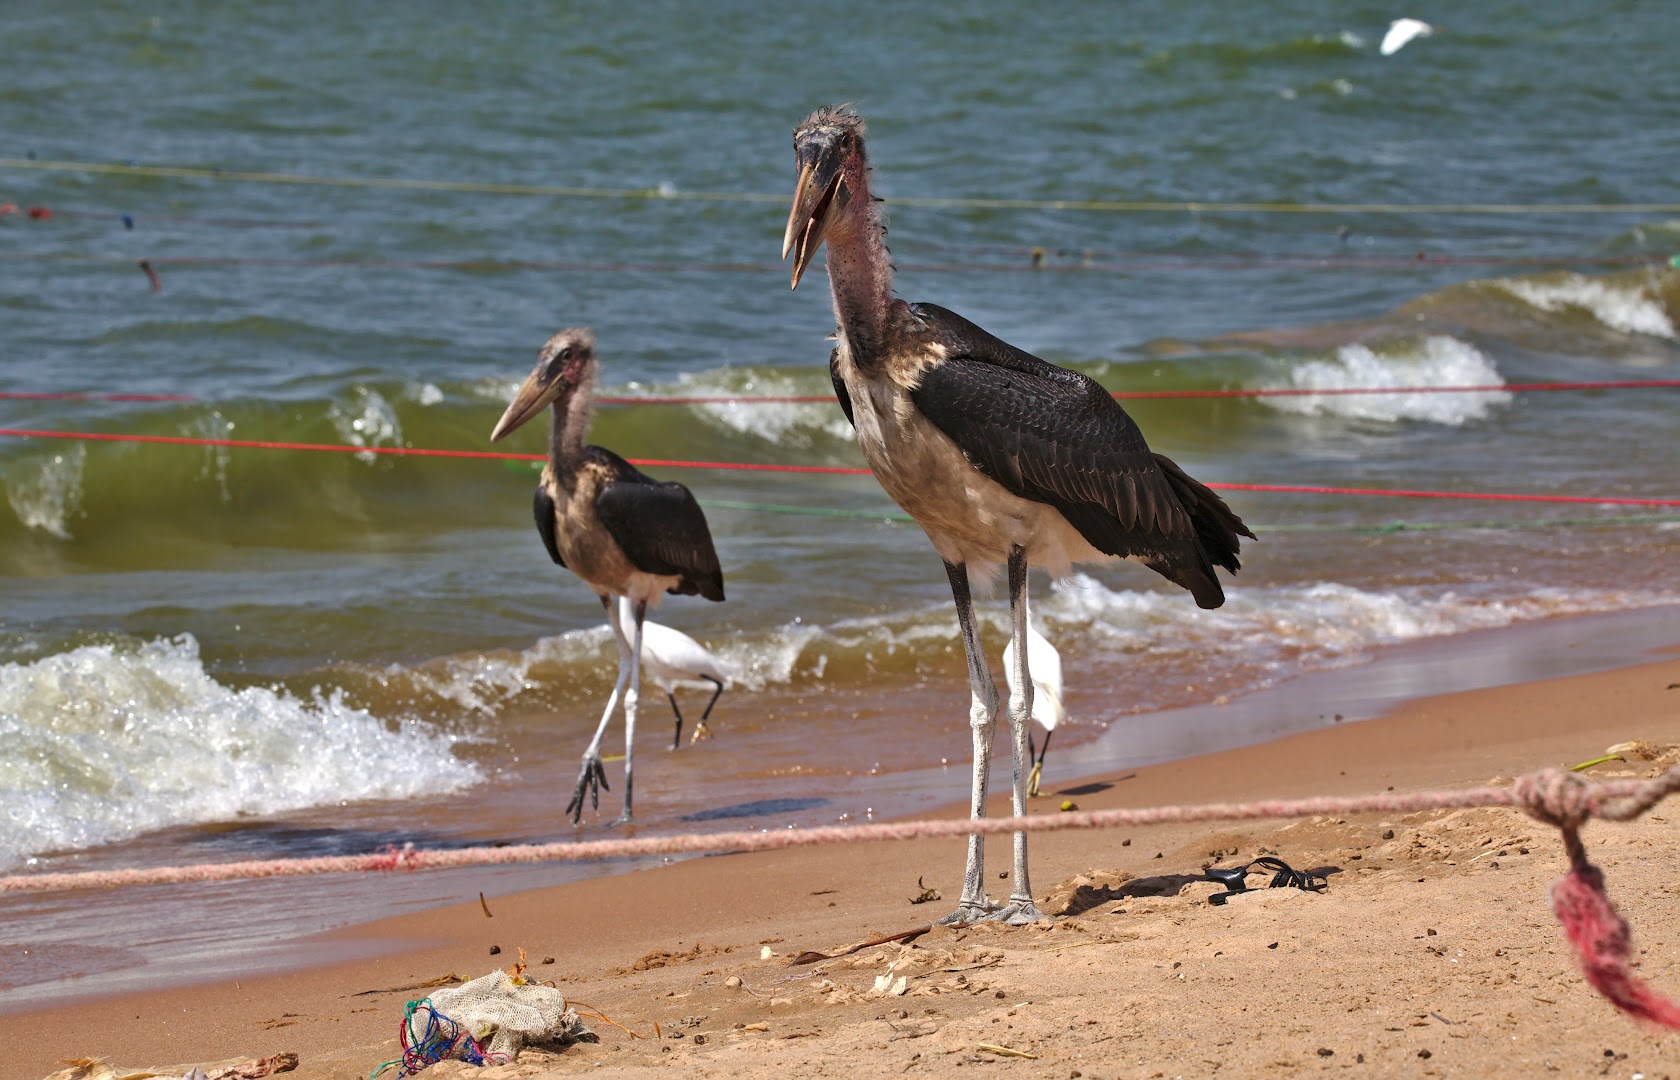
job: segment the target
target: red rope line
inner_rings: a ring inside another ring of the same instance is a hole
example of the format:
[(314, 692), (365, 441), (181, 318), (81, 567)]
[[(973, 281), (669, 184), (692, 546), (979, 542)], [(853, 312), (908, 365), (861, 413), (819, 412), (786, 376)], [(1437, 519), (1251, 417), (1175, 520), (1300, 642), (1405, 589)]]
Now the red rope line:
[[(1121, 400), (1291, 397), (1419, 394), (1551, 392), (1603, 390), (1680, 388), (1680, 379), (1569, 381), (1474, 385), (1428, 385), (1399, 387), (1261, 388), (1113, 391), (1112, 396)], [(821, 404), (834, 401), (832, 395), (654, 395), (646, 396), (597, 396), (596, 404), (614, 406), (655, 405), (792, 404)], [(196, 395), (82, 392), (44, 392), (0, 391), (0, 400), (50, 401), (95, 400), (130, 402), (189, 402), (201, 400)]]
[[(1543, 382), (1477, 385), (1429, 385), (1396, 387), (1278, 388), (1135, 391), (1112, 391), (1111, 396), (1121, 400), (1381, 395), (1388, 394), (1436, 393), (1545, 392), (1624, 389), (1680, 389), (1680, 379), (1614, 380), (1567, 382)], [(594, 399), (600, 405), (651, 405), (760, 404), (820, 404), (834, 401), (832, 395), (698, 395), (694, 396), (664, 395), (660, 396), (607, 396)]]
[[(194, 437), (0, 428), (0, 437), (39, 438), (215, 447), (329, 452), (378, 455), (539, 462), (547, 460), (543, 455), (502, 452), (274, 441), (198, 438)], [(1613, 496), (1585, 496), (1363, 488), (1282, 484), (1209, 483), (1208, 488), (1239, 491), (1554, 503), (1572, 503), (1666, 507), (1680, 506), (1680, 500)], [(767, 463), (725, 462), (630, 458), (629, 462), (640, 467), (703, 469), (837, 475), (872, 475), (868, 468)]]
[[(1212, 270), (1233, 271), (1284, 269), (1346, 270), (1351, 269), (1429, 269), (1449, 267), (1548, 267), (1585, 265), (1601, 267), (1667, 265), (1671, 257), (1656, 254), (1617, 256), (1466, 256), (1434, 255), (1421, 251), (1409, 256), (1340, 257), (1241, 255), (1218, 258), (1187, 259), (1158, 257), (1129, 261), (1102, 261), (1041, 259), (1019, 262), (898, 263), (898, 270), (914, 273), (1010, 273), (1043, 274), (1117, 273), (1122, 274)], [(315, 259), (296, 257), (166, 256), (148, 258), (154, 266), (177, 268), (236, 266), (486, 272), (523, 272), (527, 271), (786, 274), (782, 263), (724, 262), (565, 261), (476, 259), (456, 260), (424, 260), (375, 258)], [(107, 257), (24, 253), (8, 257), (46, 261), (118, 261)]]
[(766, 831), (744, 831), (444, 850), (397, 849), (371, 854), (0, 877), (0, 893), (60, 891), (350, 872), (386, 871), (730, 851), (755, 851), (847, 843), (1035, 831), (1057, 831), (1175, 823), (1254, 820), (1480, 807), (1514, 807), (1561, 831), (1572, 870), (1553, 887), (1553, 908), (1587, 981), (1624, 1014), (1680, 1030), (1680, 1006), (1633, 974), (1631, 932), (1606, 893), (1603, 873), (1588, 860), (1579, 832), (1590, 817), (1623, 822), (1642, 815), (1680, 788), (1680, 769), (1672, 769), (1651, 781), (1625, 780), (1591, 784), (1566, 770), (1554, 769), (1519, 777), (1510, 787), (1375, 795), (1121, 809), (1003, 818), (927, 820)]

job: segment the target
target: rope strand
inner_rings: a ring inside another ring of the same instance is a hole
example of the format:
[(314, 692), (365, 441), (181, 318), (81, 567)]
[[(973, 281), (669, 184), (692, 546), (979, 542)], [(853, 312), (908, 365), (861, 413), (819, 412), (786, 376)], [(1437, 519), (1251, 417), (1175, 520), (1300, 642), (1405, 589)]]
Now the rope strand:
[[(215, 439), (179, 436), (0, 428), (0, 437), (35, 438), (235, 448), (348, 453), (357, 454), (536, 462), (547, 460), (542, 455), (492, 451), (479, 451), (255, 440)], [(1644, 506), (1649, 507), (1680, 507), (1680, 499), (1609, 496), (1595, 496), (1361, 488), (1289, 484), (1209, 483), (1208, 488), (1234, 491), (1357, 496)], [(871, 476), (868, 468), (856, 467), (629, 458), (630, 463), (639, 467), (703, 469), (833, 475)]]
[[(666, 186), (647, 188), (578, 187), (392, 177), (321, 176), (265, 171), (243, 171), (204, 167), (146, 165), (80, 161), (0, 158), (0, 168), (48, 172), (79, 172), (105, 175), (388, 190), (441, 191), (511, 196), (690, 202), (787, 204), (789, 197), (786, 193), (682, 191)], [(883, 200), (889, 205), (945, 209), (1038, 210), (1187, 214), (1223, 213), (1364, 215), (1369, 214), (1680, 214), (1680, 203), (1350, 203), (1267, 201), (1227, 201), (973, 198), (967, 197), (899, 197)]]

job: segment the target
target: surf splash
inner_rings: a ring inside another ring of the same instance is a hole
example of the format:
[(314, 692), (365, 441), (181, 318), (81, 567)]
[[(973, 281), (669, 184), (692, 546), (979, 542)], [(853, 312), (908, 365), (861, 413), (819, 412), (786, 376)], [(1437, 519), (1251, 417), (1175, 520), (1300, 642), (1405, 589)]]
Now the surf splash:
[(1377, 349), (1356, 342), (1339, 347), (1332, 358), (1302, 361), (1290, 367), (1288, 383), (1270, 383), (1267, 388), (1330, 390), (1379, 387), (1395, 389), (1394, 394), (1275, 397), (1262, 399), (1266, 405), (1281, 412), (1312, 416), (1333, 416), (1387, 422), (1414, 420), (1456, 426), (1488, 416), (1494, 407), (1509, 404), (1513, 395), (1501, 390), (1472, 393), (1407, 393), (1408, 388), (1449, 386), (1501, 386), (1505, 383), (1493, 362), (1472, 345), (1447, 335), (1432, 335), (1424, 338), (1387, 343)]
[(1499, 279), (1491, 283), (1529, 305), (1548, 314), (1560, 314), (1574, 311), (1583, 313), (1607, 328), (1626, 334), (1640, 334), (1673, 340), (1677, 336), (1674, 324), (1660, 296), (1647, 286), (1623, 280), (1604, 280), (1574, 272), (1545, 277)]
[(27, 530), (46, 534), (58, 540), (70, 540), (69, 521), (80, 512), (83, 472), (87, 454), (85, 445), (72, 444), (47, 454), (26, 458), (11, 465), (0, 475), (10, 507)]
[(28, 662), (0, 664), (0, 741), (9, 747), (0, 764), (0, 868), (18, 865), (32, 855), (107, 843), (157, 829), (369, 799), (396, 799), (456, 792), (480, 780), (480, 769), (454, 752), (467, 737), (412, 722), (388, 722), (344, 703), (340, 692), (317, 690), (308, 700), (262, 686), (235, 690), (216, 681), (205, 668), (194, 637), (86, 645)]

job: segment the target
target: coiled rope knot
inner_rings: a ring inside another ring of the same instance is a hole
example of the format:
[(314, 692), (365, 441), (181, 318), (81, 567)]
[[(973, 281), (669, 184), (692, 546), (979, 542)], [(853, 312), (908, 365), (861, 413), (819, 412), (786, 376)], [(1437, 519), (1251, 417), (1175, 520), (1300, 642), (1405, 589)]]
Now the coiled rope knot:
[(389, 846), (372, 859), (370, 868), (379, 870), (418, 869), (420, 865), (420, 860), (412, 842), (407, 842), (400, 848)]
[(1566, 836), (1574, 836), (1592, 815), (1595, 801), (1590, 787), (1578, 774), (1562, 769), (1552, 768), (1518, 778), (1512, 786), (1512, 793), (1517, 806), (1530, 816), (1565, 832)]

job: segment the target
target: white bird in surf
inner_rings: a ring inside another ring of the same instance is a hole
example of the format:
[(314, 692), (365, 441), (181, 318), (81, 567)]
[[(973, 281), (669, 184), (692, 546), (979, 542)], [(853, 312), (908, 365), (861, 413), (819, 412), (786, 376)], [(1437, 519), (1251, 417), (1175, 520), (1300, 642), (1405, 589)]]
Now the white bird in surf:
[(1392, 22), (1379, 45), (1379, 53), (1384, 56), (1392, 55), (1416, 38), (1430, 36), (1436, 29), (1427, 22), (1412, 18), (1400, 18)]
[[(644, 619), (641, 658), (642, 672), (665, 692), (675, 717), (675, 730), (672, 749), (679, 749), (684, 721), (673, 692), (675, 686), (711, 683), (715, 689), (692, 732), (691, 743), (707, 737), (707, 718), (729, 680), (719, 660), (690, 636), (674, 628)], [(621, 626), (633, 619), (632, 605), (627, 597), (619, 597)]]
[[(1034, 747), (1029, 733), (1029, 756), (1034, 758), (1025, 793), (1030, 797), (1039, 796), (1044, 758), (1053, 732), (1067, 716), (1062, 700), (1063, 681), (1061, 659), (1057, 650), (1030, 622), (1027, 628), (1027, 643), (1029, 675), (1034, 691), (1030, 717), (1045, 729), (1046, 735), (1042, 747)], [(1002, 660), (1006, 681), (1013, 696), (1016, 690), (1015, 642), (1012, 638), (1004, 648)]]

